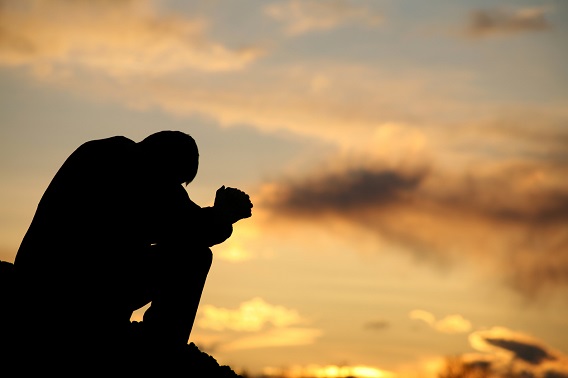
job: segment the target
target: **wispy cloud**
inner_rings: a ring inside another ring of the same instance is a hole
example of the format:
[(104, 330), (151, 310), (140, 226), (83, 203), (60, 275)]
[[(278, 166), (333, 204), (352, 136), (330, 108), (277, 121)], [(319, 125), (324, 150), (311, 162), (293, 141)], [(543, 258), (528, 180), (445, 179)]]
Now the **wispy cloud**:
[(466, 357), (471, 363), (477, 360), (484, 361), (493, 370), (498, 373), (511, 372), (526, 372), (537, 378), (546, 377), (568, 377), (568, 357), (563, 353), (552, 348), (541, 341), (529, 335), (502, 327), (493, 327), (493, 328), (474, 332), (470, 335), (469, 340), (472, 347), (478, 351), (486, 353), (482, 355), (471, 355)]
[(450, 334), (470, 332), (472, 326), (471, 322), (463, 317), (464, 316), (458, 314), (448, 315), (438, 320), (436, 318), (432, 313), (422, 310), (414, 310), (409, 313), (410, 319), (421, 320), (437, 331)]
[(536, 8), (506, 9), (497, 9), (477, 10), (471, 13), (469, 19), (469, 23), (466, 29), (466, 34), (471, 37), (476, 38), (480, 38), (516, 34), (526, 32), (531, 32), (549, 30), (551, 26), (545, 15), (550, 9), (543, 7), (534, 7)]
[(23, 0), (18, 2), (2, 2), (2, 29), (0, 49), (0, 64), (14, 66), (30, 66), (40, 74), (46, 75), (55, 70), (62, 72), (82, 70), (106, 73), (113, 76), (146, 75), (154, 76), (186, 70), (209, 72), (240, 70), (258, 58), (263, 52), (256, 47), (230, 48), (207, 37), (207, 22), (203, 19), (190, 19), (172, 14), (161, 14), (154, 9), (150, 1), (82, 1), (72, 2), (60, 0), (46, 1)]
[[(445, 151), (464, 141), (475, 147), (486, 148), (487, 142), (481, 132), (473, 135), (469, 126), (458, 129), (455, 124), (478, 122), (481, 114), (494, 114), (495, 106), (480, 103), (478, 94), (472, 92), (471, 73), (448, 70), (435, 72), (416, 69), (411, 71), (388, 72), (371, 65), (342, 63), (334, 64), (307, 63), (293, 66), (255, 65), (254, 71), (248, 68), (264, 53), (259, 48), (233, 48), (208, 37), (208, 20), (166, 13), (153, 7), (151, 1), (94, 2), (40, 1), (23, 0), (3, 4), (0, 65), (29, 68), (41, 80), (53, 86), (105, 101), (112, 101), (141, 110), (158, 108), (172, 115), (208, 117), (225, 126), (250, 125), (264, 132), (286, 131), (340, 145), (408, 159), (418, 150)], [(350, 3), (314, 2), (315, 6), (352, 9)], [(549, 118), (565, 105), (546, 105), (539, 110)], [(535, 129), (546, 129), (545, 123), (539, 118)], [(522, 134), (521, 127), (515, 124), (513, 135)], [(533, 141), (531, 147), (540, 146), (546, 151), (548, 147)], [(467, 138), (462, 136), (464, 129), (470, 130)], [(512, 109), (509, 114), (519, 113), (519, 109)], [(300, 8), (312, 2), (301, 2)], [(273, 3), (280, 6), (293, 3)], [(353, 14), (342, 10), (339, 14)], [(439, 125), (453, 126), (442, 129)]]
[(261, 333), (245, 336), (221, 345), (220, 349), (224, 351), (263, 348), (289, 346), (311, 345), (324, 333), (321, 330), (313, 328), (297, 327), (285, 327), (283, 328), (274, 328)]
[[(52, 85), (107, 101), (111, 100), (129, 107), (144, 110), (156, 108), (177, 116), (203, 116), (214, 120), (223, 126), (250, 125), (263, 132), (277, 132), (282, 130), (310, 138), (315, 138), (338, 145), (352, 145), (356, 143), (368, 143), (383, 126), (397, 123), (403, 126), (408, 120), (445, 118), (465, 104), (445, 92), (461, 91), (451, 84), (440, 93), (430, 91), (429, 87), (441, 79), (409, 73), (396, 77), (368, 66), (346, 65), (313, 66), (309, 65), (298, 67), (285, 66), (274, 68), (262, 67), (245, 76), (235, 72), (217, 76), (202, 75), (191, 71), (165, 77), (154, 76), (110, 78), (105, 74), (78, 79), (73, 71), (61, 72), (57, 70), (45, 73), (41, 78)], [(460, 73), (442, 73), (446, 82), (460, 82)], [(417, 132), (410, 127), (404, 129), (405, 135), (411, 135)], [(405, 140), (390, 140), (398, 145), (407, 141)]]
[(200, 309), (201, 315), (197, 322), (198, 326), (203, 329), (209, 329), (217, 331), (229, 330), (240, 331), (258, 331), (269, 325), (279, 328), (304, 323), (305, 321), (296, 310), (286, 308), (282, 306), (269, 304), (261, 298), (257, 297), (241, 303), (237, 309), (230, 309), (217, 307), (209, 304), (202, 305)]
[(372, 27), (376, 26), (382, 21), (382, 17), (379, 13), (369, 9), (351, 4), (345, 0), (330, 0), (326, 1), (302, 0), (290, 0), (283, 2), (271, 3), (265, 7), (265, 13), (276, 20), (284, 23), (286, 32), (290, 35), (298, 35), (315, 31), (327, 31), (348, 24), (360, 24)]
[(236, 350), (305, 345), (313, 344), (324, 333), (319, 329), (302, 326), (310, 323), (294, 309), (289, 309), (283, 306), (270, 304), (261, 298), (255, 297), (250, 300), (243, 302), (235, 309), (224, 308), (206, 304), (200, 305), (200, 314), (196, 322), (198, 328), (194, 340), (206, 349), (226, 352)]
[(568, 284), (568, 237), (565, 226), (568, 219), (568, 168), (565, 164), (522, 161), (508, 161), (501, 163), (480, 164), (465, 172), (457, 174), (431, 166), (424, 168), (361, 165), (335, 170), (313, 172), (304, 179), (285, 180), (267, 185), (260, 206), (269, 209), (281, 219), (325, 224), (334, 221), (340, 221), (359, 229), (365, 230), (381, 239), (424, 258), (435, 260), (476, 262), (482, 270), (511, 284), (526, 295), (533, 295), (542, 290), (562, 287)]

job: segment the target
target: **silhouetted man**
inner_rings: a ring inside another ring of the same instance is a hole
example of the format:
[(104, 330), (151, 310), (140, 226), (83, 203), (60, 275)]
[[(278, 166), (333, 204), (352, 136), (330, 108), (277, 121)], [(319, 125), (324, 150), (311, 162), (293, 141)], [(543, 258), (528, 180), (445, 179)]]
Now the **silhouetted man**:
[[(21, 328), (17, 328), (20, 353), (44, 357), (44, 362), (59, 369), (65, 363), (124, 362), (135, 353), (147, 353), (148, 358), (158, 351), (166, 354), (187, 343), (192, 328), (202, 291), (212, 260), (210, 247), (227, 239), (232, 234), (232, 224), (251, 215), (252, 204), (248, 195), (238, 189), (221, 187), (217, 191), (213, 207), (203, 208), (191, 201), (182, 185), (193, 181), (198, 169), (198, 149), (193, 137), (178, 131), (163, 131), (151, 135), (138, 143), (121, 136), (86, 142), (72, 153), (59, 170), (43, 195), (33, 219), (17, 253), (14, 265), (19, 289)], [(132, 312), (150, 303), (142, 321), (135, 328), (130, 321)]]

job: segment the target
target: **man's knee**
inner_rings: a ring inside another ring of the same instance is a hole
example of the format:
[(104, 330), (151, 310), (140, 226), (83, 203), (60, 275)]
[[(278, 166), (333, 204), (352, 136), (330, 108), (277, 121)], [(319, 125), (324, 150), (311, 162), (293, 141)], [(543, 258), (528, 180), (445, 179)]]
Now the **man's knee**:
[(180, 268), (184, 269), (183, 266), (190, 270), (189, 274), (196, 275), (196, 276), (207, 275), (209, 271), (212, 264), (213, 256), (211, 249), (207, 247), (203, 248), (200, 248), (193, 251), (187, 255), (187, 259), (185, 264), (180, 264)]
[(213, 258), (213, 254), (210, 248), (206, 247), (202, 252), (203, 256), (202, 257), (202, 262), (204, 266), (207, 266), (208, 270), (212, 264)]
[(211, 249), (207, 247), (201, 247), (183, 251), (179, 253), (173, 259), (165, 263), (165, 274), (171, 273), (176, 274), (196, 276), (207, 275), (212, 264), (213, 256)]

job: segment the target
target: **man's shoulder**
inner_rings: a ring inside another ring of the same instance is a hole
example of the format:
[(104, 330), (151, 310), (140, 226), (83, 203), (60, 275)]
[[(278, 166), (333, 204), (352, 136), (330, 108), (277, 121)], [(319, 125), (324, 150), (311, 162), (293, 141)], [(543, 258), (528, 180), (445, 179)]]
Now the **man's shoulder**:
[(122, 136), (114, 136), (110, 137), (101, 139), (97, 139), (85, 142), (78, 148), (85, 147), (110, 147), (115, 146), (119, 147), (124, 146), (130, 146), (135, 145), (134, 141), (126, 137)]
[(64, 172), (74, 171), (78, 169), (84, 170), (89, 167), (109, 165), (112, 162), (116, 163), (121, 160), (130, 153), (131, 149), (136, 143), (128, 138), (121, 136), (116, 136), (107, 138), (87, 141), (82, 144), (77, 148), (73, 152), (66, 160), (58, 173), (63, 176)]
[(113, 136), (108, 138), (92, 140), (85, 142), (75, 150), (72, 156), (82, 156), (86, 157), (94, 154), (98, 155), (102, 153), (108, 156), (113, 154), (126, 152), (136, 144), (135, 142), (123, 136)]

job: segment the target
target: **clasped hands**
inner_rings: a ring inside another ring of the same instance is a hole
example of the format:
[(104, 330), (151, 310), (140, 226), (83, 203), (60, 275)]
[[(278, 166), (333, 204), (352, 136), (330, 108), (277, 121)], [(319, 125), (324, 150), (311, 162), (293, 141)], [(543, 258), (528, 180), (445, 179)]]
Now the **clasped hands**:
[(226, 187), (224, 185), (216, 191), (216, 195), (214, 203), (214, 208), (218, 209), (224, 217), (232, 223), (234, 223), (242, 219), (247, 218), (252, 216), (252, 208), (253, 206), (249, 196), (244, 192), (236, 188)]

